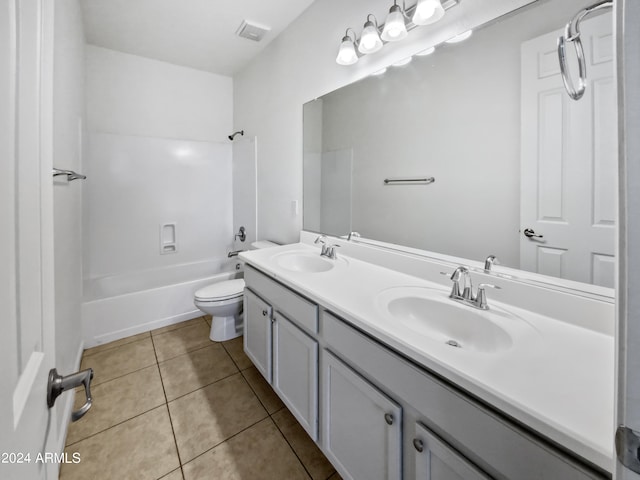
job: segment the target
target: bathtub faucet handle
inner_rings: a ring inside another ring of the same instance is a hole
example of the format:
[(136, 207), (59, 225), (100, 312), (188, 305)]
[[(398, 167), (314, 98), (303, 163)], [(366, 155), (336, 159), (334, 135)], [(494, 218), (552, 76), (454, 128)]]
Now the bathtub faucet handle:
[(246, 230), (244, 226), (241, 226), (239, 229), (238, 233), (234, 235), (234, 240), (240, 239), (241, 242), (245, 242), (246, 238)]

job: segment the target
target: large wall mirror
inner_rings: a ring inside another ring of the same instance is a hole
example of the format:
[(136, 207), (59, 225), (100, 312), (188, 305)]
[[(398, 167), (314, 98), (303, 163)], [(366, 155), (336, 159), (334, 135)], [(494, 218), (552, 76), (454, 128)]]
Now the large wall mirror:
[[(407, 66), (389, 68), (304, 105), (304, 229), (339, 236), (355, 230), (367, 238), (475, 260), (495, 254), (504, 266), (607, 287), (614, 287), (617, 207), (617, 141), (614, 54), (611, 11), (590, 18), (581, 25), (589, 81), (587, 92), (580, 101), (571, 100), (563, 88), (556, 51), (556, 40), (567, 20), (592, 1), (568, 0), (541, 0), (475, 30), (470, 38), (461, 43), (439, 45), (431, 55), (414, 58)], [(435, 182), (389, 182), (385, 179), (435, 179)]]

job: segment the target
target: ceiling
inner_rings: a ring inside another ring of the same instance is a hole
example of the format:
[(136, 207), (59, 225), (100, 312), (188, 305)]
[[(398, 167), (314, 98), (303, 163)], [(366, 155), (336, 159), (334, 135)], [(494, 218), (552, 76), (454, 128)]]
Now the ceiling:
[[(229, 0), (224, 2), (220, 0), (81, 0), (87, 43), (98, 46), (224, 75), (230, 76), (240, 70), (311, 4), (314, 0)], [(238, 37), (235, 33), (243, 19), (272, 28), (259, 43)]]

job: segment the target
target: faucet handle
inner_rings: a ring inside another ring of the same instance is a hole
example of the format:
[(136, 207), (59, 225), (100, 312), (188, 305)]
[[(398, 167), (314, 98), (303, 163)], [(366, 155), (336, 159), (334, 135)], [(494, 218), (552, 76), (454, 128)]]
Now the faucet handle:
[(337, 257), (337, 253), (336, 255), (335, 248), (338, 247), (338, 248), (342, 245), (336, 244), (332, 244), (326, 247), (326, 256), (331, 259), (336, 259)]
[(478, 285), (477, 294), (475, 301), (476, 307), (485, 310), (489, 309), (487, 302), (486, 294), (485, 290), (486, 288), (501, 289), (501, 287), (491, 284), (482, 283)]

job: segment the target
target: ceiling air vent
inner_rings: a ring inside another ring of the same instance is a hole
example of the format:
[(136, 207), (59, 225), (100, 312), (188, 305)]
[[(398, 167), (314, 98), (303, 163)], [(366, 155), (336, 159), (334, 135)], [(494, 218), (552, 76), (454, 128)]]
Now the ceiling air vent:
[(270, 31), (270, 28), (261, 26), (254, 23), (251, 23), (245, 20), (243, 20), (236, 32), (237, 36), (258, 42), (264, 37), (264, 35)]

